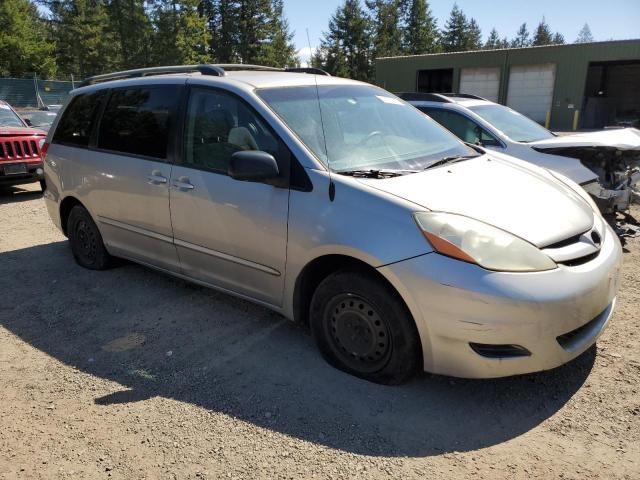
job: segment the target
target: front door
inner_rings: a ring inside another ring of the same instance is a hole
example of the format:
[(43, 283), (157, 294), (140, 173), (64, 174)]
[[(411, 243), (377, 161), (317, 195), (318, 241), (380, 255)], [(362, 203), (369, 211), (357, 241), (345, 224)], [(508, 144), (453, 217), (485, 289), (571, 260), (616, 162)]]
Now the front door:
[(221, 90), (195, 87), (190, 91), (184, 124), (182, 162), (173, 166), (170, 185), (170, 205), (174, 239), (184, 275), (275, 305), (281, 305), (286, 254), (289, 189), (272, 185), (273, 184), (237, 181), (226, 174), (232, 153), (244, 150), (260, 150), (272, 154), (279, 163), (281, 174), (287, 176), (288, 160), (285, 153), (286, 149), (256, 112), (237, 96)]

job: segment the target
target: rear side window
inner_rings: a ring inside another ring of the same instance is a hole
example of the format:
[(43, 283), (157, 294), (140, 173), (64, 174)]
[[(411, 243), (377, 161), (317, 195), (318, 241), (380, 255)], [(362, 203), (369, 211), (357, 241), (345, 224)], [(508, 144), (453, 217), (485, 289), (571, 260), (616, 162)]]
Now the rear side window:
[(89, 94), (84, 94), (76, 96), (65, 110), (62, 117), (59, 122), (53, 136), (52, 142), (57, 143), (83, 147), (88, 147), (89, 143), (94, 119), (101, 102), (105, 95), (104, 90)]
[(103, 114), (100, 124), (97, 148), (129, 154), (140, 155), (160, 159), (166, 159), (170, 128), (173, 125), (179, 100), (180, 86), (174, 85), (165, 85), (152, 87), (121, 89), (113, 91)]

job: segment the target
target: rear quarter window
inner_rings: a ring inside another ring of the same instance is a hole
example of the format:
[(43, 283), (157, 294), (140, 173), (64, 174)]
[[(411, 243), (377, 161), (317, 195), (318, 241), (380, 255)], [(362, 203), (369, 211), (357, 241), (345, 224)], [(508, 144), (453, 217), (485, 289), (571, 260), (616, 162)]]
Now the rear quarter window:
[(78, 95), (72, 100), (70, 105), (66, 108), (58, 124), (53, 136), (52, 143), (56, 143), (82, 147), (88, 147), (95, 118), (101, 102), (106, 95), (105, 91), (100, 91), (89, 94), (84, 94)]
[(171, 128), (174, 122), (179, 101), (181, 87), (177, 85), (163, 85), (150, 87), (135, 87), (124, 89), (113, 90), (111, 96), (105, 109), (100, 123), (97, 147), (106, 150), (166, 160), (168, 143)]

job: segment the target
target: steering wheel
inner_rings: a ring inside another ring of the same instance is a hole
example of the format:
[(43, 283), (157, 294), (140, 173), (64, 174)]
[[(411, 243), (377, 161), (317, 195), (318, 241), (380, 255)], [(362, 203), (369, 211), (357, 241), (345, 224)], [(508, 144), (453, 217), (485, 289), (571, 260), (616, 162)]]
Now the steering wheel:
[(362, 146), (369, 142), (373, 139), (377, 137), (381, 137), (382, 133), (381, 131), (375, 130), (377, 131), (373, 131), (370, 133), (358, 143), (360, 144), (358, 145)]

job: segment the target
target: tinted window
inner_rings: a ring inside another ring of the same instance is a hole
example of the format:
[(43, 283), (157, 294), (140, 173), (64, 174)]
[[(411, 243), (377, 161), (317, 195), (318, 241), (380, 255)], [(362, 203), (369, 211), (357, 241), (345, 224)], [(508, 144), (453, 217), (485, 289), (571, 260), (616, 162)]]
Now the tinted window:
[(483, 145), (492, 146), (499, 146), (500, 144), (495, 138), (474, 122), (468, 118), (456, 112), (441, 109), (427, 108), (419, 108), (424, 112), (464, 141), (473, 144), (479, 143)]
[(104, 90), (90, 94), (79, 95), (74, 98), (71, 103), (65, 110), (63, 115), (58, 124), (52, 142), (87, 147), (89, 143), (92, 128), (92, 124), (101, 101), (105, 94)]
[(100, 125), (98, 140), (98, 148), (125, 153), (145, 156), (162, 159), (167, 158), (167, 149), (169, 134), (179, 100), (180, 87), (176, 85), (169, 85), (146, 88), (132, 88), (113, 91), (103, 115)]
[(245, 150), (258, 150), (267, 152), (278, 158), (279, 143), (266, 126), (249, 107), (235, 97), (218, 91), (194, 89), (190, 95), (185, 128), (185, 164), (227, 174), (232, 153)]

